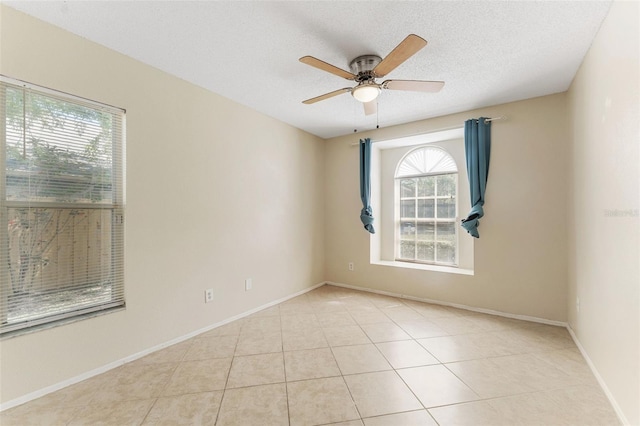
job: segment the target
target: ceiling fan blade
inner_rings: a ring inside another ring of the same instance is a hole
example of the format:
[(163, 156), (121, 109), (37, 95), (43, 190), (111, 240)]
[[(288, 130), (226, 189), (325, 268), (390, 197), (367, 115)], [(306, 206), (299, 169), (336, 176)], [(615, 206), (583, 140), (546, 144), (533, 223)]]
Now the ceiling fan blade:
[(373, 101), (363, 103), (364, 107), (365, 115), (371, 115), (376, 113), (377, 111), (377, 100), (371, 100)]
[(410, 34), (397, 46), (373, 69), (373, 73), (378, 77), (383, 77), (427, 45), (427, 41), (414, 34)]
[(354, 80), (356, 77), (356, 75), (323, 61), (311, 56), (305, 56), (301, 58), (300, 57), (299, 61), (306, 64), (349, 80)]
[(312, 98), (308, 99), (302, 102), (305, 104), (311, 104), (330, 98), (341, 94), (346, 92), (350, 92), (352, 88), (343, 88)]
[(425, 92), (429, 92), (433, 93), (441, 90), (445, 83), (442, 81), (433, 81), (411, 80), (386, 80), (381, 85), (384, 89), (397, 90), (412, 91)]

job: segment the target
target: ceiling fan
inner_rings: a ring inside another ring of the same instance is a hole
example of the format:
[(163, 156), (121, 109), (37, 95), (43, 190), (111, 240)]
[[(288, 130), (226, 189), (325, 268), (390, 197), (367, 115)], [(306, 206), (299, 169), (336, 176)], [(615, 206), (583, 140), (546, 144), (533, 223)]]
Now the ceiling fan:
[(347, 71), (311, 56), (303, 56), (299, 61), (319, 69), (358, 83), (355, 87), (348, 87), (340, 89), (303, 101), (304, 104), (312, 104), (348, 92), (357, 100), (363, 103), (366, 115), (376, 114), (377, 110), (376, 98), (383, 89), (425, 92), (439, 92), (444, 85), (444, 81), (404, 80), (386, 80), (379, 84), (375, 79), (383, 77), (400, 65), (420, 50), (427, 45), (427, 41), (414, 34), (410, 34), (383, 59), (376, 55), (366, 55), (360, 56), (351, 61), (350, 66), (351, 72)]

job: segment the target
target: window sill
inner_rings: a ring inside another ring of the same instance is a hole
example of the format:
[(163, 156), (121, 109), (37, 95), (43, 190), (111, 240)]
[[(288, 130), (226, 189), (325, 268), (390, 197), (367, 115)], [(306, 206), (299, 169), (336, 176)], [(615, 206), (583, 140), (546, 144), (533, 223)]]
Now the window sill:
[(96, 317), (126, 310), (126, 305), (121, 305), (109, 308), (73, 316), (66, 318), (37, 325), (6, 332), (0, 335), (0, 341), (2, 341), (21, 336), (46, 330)]
[(409, 269), (413, 269), (447, 273), (474, 276), (474, 271), (470, 269), (466, 269), (454, 267), (436, 265), (422, 264), (415, 263), (394, 261), (378, 260), (372, 260), (370, 263), (375, 265), (386, 266)]

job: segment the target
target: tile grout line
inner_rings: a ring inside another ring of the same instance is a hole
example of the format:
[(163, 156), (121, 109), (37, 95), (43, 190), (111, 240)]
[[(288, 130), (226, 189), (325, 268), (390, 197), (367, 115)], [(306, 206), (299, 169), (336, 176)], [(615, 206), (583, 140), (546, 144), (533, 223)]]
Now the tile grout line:
[(186, 356), (189, 350), (188, 348), (176, 364), (171, 373), (164, 384), (159, 392), (159, 396), (155, 398), (153, 403), (150, 406), (147, 412), (143, 418), (140, 424), (142, 425), (147, 419), (155, 406), (164, 393), (165, 390), (171, 381), (175, 373)]
[(281, 346), (283, 366), (284, 381), (286, 403), (287, 405), (287, 421), (289, 426), (291, 426), (291, 417), (289, 400), (288, 391), (289, 390), (287, 376), (286, 367), (286, 363), (284, 347), (284, 339), (283, 330), (282, 325), (283, 327), (282, 317), (279, 303), (278, 305), (279, 319), (280, 323), (281, 339)]
[[(347, 390), (351, 399), (352, 404), (355, 409), (360, 421), (364, 423), (362, 419), (363, 418), (359, 408), (347, 383), (344, 375), (342, 369), (337, 361), (333, 348), (334, 346), (330, 344), (325, 332), (325, 327), (319, 326), (327, 342), (328, 347), (338, 368), (342, 382)], [(360, 329), (366, 336), (366, 333), (360, 328)]]
[[(370, 342), (382, 356), (387, 362), (390, 366), (392, 370), (385, 370), (388, 371), (393, 371), (396, 376), (404, 383), (406, 387), (411, 393), (421, 406), (428, 412), (426, 408), (422, 402), (417, 396), (411, 388), (404, 380), (390, 362), (380, 350), (363, 328), (361, 323), (356, 322), (361, 331), (366, 335)], [(397, 324), (393, 318), (389, 317), (389, 315), (381, 309), (376, 306), (376, 307), (384, 316), (390, 320), (392, 324), (393, 324), (406, 332), (399, 324)], [(408, 332), (407, 334), (412, 339), (410, 340), (416, 341)], [(364, 423), (362, 415), (359, 410), (358, 410), (361, 419)], [(347, 384), (347, 386), (351, 395), (351, 390), (349, 389)], [(356, 410), (358, 408), (356, 404)], [(396, 412), (391, 414), (397, 414)], [(428, 415), (432, 417), (430, 413)], [(365, 372), (361, 374), (366, 374)], [(343, 379), (344, 381), (344, 374)], [(346, 379), (345, 382), (346, 385)]]
[(240, 337), (244, 324), (240, 324), (240, 329), (238, 333), (234, 347), (234, 353), (232, 356), (231, 362), (229, 366), (229, 369), (227, 373), (224, 386), (222, 390), (222, 395), (220, 399), (220, 404), (214, 422), (214, 426), (217, 424), (222, 410), (222, 406), (226, 392), (227, 387), (233, 362), (235, 358), (235, 352), (237, 349), (239, 343)]

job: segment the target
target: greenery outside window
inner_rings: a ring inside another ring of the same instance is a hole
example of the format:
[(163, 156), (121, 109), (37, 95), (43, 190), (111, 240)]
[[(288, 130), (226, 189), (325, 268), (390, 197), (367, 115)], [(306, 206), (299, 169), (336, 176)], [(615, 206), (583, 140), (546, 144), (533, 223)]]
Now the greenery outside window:
[(124, 226), (124, 150), (124, 110), (2, 77), (0, 84), (1, 137), (0, 142), (1, 167), (0, 222), (1, 230), (0, 261), (3, 265), (0, 280), (0, 334), (5, 335), (34, 327), (124, 306), (123, 268)]
[(452, 157), (443, 149), (429, 146), (412, 150), (400, 161), (395, 175), (396, 187), (396, 261), (402, 261), (454, 266), (458, 263), (457, 188), (457, 167)]

